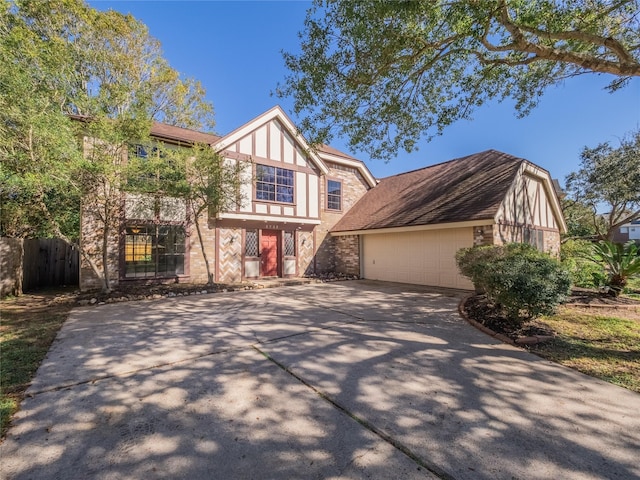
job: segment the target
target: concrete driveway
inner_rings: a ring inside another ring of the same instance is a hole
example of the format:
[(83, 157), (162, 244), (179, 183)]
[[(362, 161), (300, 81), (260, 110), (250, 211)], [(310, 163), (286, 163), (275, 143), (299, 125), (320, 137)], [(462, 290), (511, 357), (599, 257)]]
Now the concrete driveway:
[(353, 281), (108, 305), (74, 310), (47, 356), (0, 451), (2, 478), (33, 479), (361, 479), (640, 479), (640, 395), (574, 372), (497, 341), (472, 328), (457, 315), (458, 296), (412, 286), (362, 281)]

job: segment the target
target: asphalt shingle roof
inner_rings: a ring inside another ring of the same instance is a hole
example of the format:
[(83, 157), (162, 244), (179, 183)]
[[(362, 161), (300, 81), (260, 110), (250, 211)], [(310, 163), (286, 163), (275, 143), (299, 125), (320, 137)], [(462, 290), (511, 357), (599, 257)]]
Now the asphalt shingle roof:
[(378, 185), (367, 192), (345, 215), (332, 229), (333, 232), (389, 228), (458, 222), (493, 218), (513, 181), (520, 166), (525, 160), (494, 150), (493, 149), (424, 168), (381, 179)]
[(185, 128), (170, 125), (158, 122), (154, 122), (151, 131), (151, 135), (157, 137), (180, 142), (212, 144), (218, 141), (221, 137), (213, 134), (205, 133)]

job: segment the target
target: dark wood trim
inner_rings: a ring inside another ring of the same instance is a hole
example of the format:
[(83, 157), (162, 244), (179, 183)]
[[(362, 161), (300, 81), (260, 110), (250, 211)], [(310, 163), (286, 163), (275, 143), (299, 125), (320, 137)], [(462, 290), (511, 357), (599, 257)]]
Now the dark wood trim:
[(217, 225), (215, 228), (215, 259), (214, 264), (215, 266), (214, 279), (216, 283), (220, 283), (220, 229)]

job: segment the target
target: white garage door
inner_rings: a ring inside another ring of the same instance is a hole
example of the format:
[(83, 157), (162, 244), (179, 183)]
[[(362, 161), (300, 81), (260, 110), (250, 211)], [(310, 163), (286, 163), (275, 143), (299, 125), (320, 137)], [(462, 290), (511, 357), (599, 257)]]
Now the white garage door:
[(455, 254), (461, 248), (473, 246), (473, 230), (469, 227), (465, 228), (382, 234), (363, 234), (363, 254), (364, 278), (377, 280), (463, 289), (473, 289), (472, 283), (459, 273), (455, 261)]

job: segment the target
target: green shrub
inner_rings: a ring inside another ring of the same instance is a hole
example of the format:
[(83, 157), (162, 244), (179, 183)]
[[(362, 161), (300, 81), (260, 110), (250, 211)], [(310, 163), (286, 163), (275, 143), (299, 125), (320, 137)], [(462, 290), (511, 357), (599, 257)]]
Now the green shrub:
[(561, 247), (561, 262), (564, 268), (569, 271), (574, 285), (579, 287), (588, 288), (597, 288), (604, 284), (605, 277), (604, 268), (599, 264), (587, 258), (592, 254), (592, 242), (585, 240), (575, 240), (571, 239), (563, 243)]
[(526, 244), (509, 244), (504, 246), (474, 247), (459, 251), (456, 258), (460, 271), (471, 279), (476, 287), (481, 288), (496, 307), (502, 309), (508, 320), (516, 327), (528, 320), (553, 313), (569, 292), (571, 285), (571, 277), (558, 261)]
[(535, 248), (528, 244), (518, 243), (511, 243), (501, 246), (479, 246), (460, 249), (456, 254), (456, 260), (460, 273), (471, 279), (477, 291), (486, 292), (485, 282), (487, 278), (486, 273), (497, 261), (509, 256), (538, 256), (541, 254)]
[(612, 295), (617, 296), (623, 291), (628, 282), (629, 278), (640, 275), (640, 250), (633, 240), (623, 244), (615, 243), (608, 241), (601, 241), (593, 245), (593, 255), (590, 257), (593, 262), (605, 265), (607, 274), (605, 284)]

